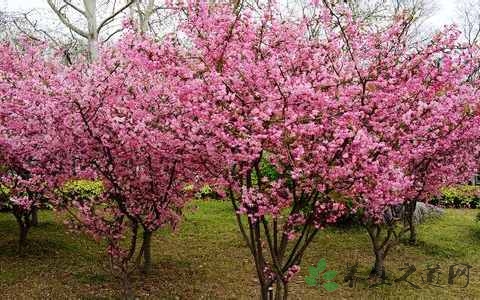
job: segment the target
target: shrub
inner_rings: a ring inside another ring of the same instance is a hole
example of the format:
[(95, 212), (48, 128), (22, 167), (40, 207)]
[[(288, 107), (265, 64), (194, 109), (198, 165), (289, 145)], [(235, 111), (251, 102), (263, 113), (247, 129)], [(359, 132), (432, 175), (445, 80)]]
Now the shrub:
[(442, 206), (446, 207), (461, 208), (475, 208), (480, 207), (480, 186), (470, 185), (458, 185), (442, 188), (439, 196), (435, 197), (431, 202), (433, 204)]
[(60, 191), (64, 197), (71, 199), (77, 198), (84, 199), (91, 199), (101, 194), (104, 189), (103, 185), (101, 181), (96, 181), (81, 179), (79, 180), (72, 180), (64, 184)]
[(0, 212), (4, 211), (8, 211), (10, 209), (9, 196), (10, 190), (5, 186), (0, 184)]
[(216, 200), (221, 199), (221, 198), (220, 194), (216, 191), (209, 185), (203, 185), (205, 186), (201, 187), (199, 191), (195, 194), (195, 198), (198, 199), (212, 199)]

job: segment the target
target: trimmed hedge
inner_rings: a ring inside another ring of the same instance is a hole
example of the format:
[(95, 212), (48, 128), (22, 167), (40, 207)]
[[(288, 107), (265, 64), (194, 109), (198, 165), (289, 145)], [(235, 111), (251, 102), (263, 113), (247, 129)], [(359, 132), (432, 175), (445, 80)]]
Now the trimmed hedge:
[(457, 186), (446, 187), (441, 190), (441, 194), (433, 199), (432, 198), (431, 204), (437, 205), (449, 208), (476, 208), (480, 207), (480, 186), (470, 185), (455, 185)]

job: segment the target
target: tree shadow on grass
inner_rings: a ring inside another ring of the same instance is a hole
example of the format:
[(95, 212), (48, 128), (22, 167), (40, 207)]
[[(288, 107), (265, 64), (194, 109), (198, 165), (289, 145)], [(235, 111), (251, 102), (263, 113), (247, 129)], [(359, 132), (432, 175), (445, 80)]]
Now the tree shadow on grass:
[[(205, 271), (190, 262), (171, 257), (163, 257), (159, 260), (154, 260), (150, 274), (144, 274), (138, 269), (132, 274), (131, 281), (132, 287), (136, 298), (143, 299), (151, 298), (154, 294), (156, 298), (160, 295), (161, 299), (196, 299), (198, 294), (202, 294), (203, 287), (197, 287), (195, 283), (206, 281), (207, 277)], [(75, 272), (73, 275), (74, 280), (82, 285), (111, 291), (115, 297), (120, 297), (122, 289), (120, 282), (105, 269), (104, 271), (85, 271)], [(91, 289), (78, 292), (79, 299), (104, 299), (97, 297)]]
[[(30, 228), (27, 238), (27, 242), (24, 251), (23, 256), (32, 257), (50, 257), (74, 255), (77, 256), (86, 256), (90, 255), (88, 248), (88, 244), (96, 244), (82, 235), (73, 236), (67, 233), (67, 229), (61, 225), (49, 220), (50, 221), (40, 221), (38, 225)], [(18, 256), (18, 246), (19, 230), (15, 220), (7, 220), (0, 220), (0, 257), (11, 257)]]
[(138, 272), (134, 275), (134, 280), (136, 288), (137, 296), (141, 298), (146, 297), (152, 294), (159, 295), (174, 299), (177, 296), (188, 299), (194, 299), (195, 295), (198, 295), (200, 287), (196, 286), (196, 283), (202, 283), (202, 289), (208, 285), (208, 278), (207, 274), (208, 270), (202, 268), (190, 262), (171, 257), (163, 257), (153, 265), (152, 271), (147, 276)]
[[(0, 236), (9, 236), (13, 238), (14, 237), (18, 234), (19, 228), (18, 230), (18, 225), (14, 219), (13, 218), (10, 220), (6, 219), (2, 220), (0, 220)], [(29, 232), (30, 234), (35, 231), (40, 230), (44, 231), (45, 233), (52, 232), (56, 232), (60, 229), (58, 225), (50, 221), (43, 221), (45, 222), (40, 221), (37, 226), (33, 226), (31, 227)]]
[(480, 226), (478, 226), (480, 222), (475, 222), (475, 226), (472, 226), (471, 230), (470, 231), (469, 238), (476, 242), (480, 242)]
[(461, 255), (460, 255), (456, 249), (450, 247), (446, 247), (440, 246), (436, 244), (431, 243), (420, 240), (421, 241), (417, 241), (417, 245), (411, 247), (416, 247), (426, 255), (429, 256), (437, 257), (450, 258), (455, 258), (463, 256)]
[[(51, 258), (59, 255), (59, 253), (65, 252), (69, 250), (68, 244), (62, 241), (55, 240), (33, 239), (28, 239), (21, 257), (47, 258)], [(0, 251), (0, 257), (17, 257), (20, 255), (18, 251), (18, 240), (14, 239), (10, 239), (6, 240), (0, 240), (0, 247), (3, 251)]]

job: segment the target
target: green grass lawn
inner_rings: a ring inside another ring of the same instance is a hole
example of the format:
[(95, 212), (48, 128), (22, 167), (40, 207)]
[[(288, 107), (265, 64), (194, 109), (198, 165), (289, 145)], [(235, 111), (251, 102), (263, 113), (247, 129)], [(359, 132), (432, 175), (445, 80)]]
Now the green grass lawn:
[[(397, 268), (404, 267), (404, 263), (415, 264), (417, 271), (408, 279), (422, 288), (414, 289), (407, 283), (400, 283), (369, 289), (368, 282), (359, 282), (354, 289), (342, 281), (346, 271), (346, 264), (358, 261), (360, 267), (358, 276), (366, 278), (373, 259), (367, 233), (362, 228), (344, 229), (327, 229), (319, 234), (303, 260), (301, 274), (290, 284), (291, 299), (480, 299), (480, 254), (477, 250), (480, 243), (480, 224), (475, 223), (476, 210), (448, 210), (444, 217), (430, 221), (419, 228), (419, 246), (400, 245), (392, 251), (387, 260), (388, 279), (395, 279), (404, 273)], [(238, 232), (232, 210), (227, 202), (199, 201), (192, 204), (197, 208), (188, 212), (179, 232), (171, 234), (165, 231), (155, 234), (153, 246), (154, 267), (151, 275), (144, 277), (137, 275), (135, 286), (138, 298), (167, 299), (253, 299), (258, 297), (256, 280), (252, 260)], [(43, 211), (40, 215), (41, 226), (31, 229), (27, 254), (23, 259), (16, 256), (17, 227), (14, 218), (8, 214), (0, 213), (0, 299), (106, 299), (118, 297), (119, 288), (104, 266), (105, 259), (103, 246), (76, 233), (66, 233), (61, 216), (49, 211)], [(304, 281), (307, 267), (316, 263), (322, 258), (326, 258), (329, 269), (338, 270), (335, 280), (341, 287), (332, 293), (307, 286)], [(448, 266), (456, 263), (467, 263), (473, 266), (470, 272), (470, 285), (462, 289), (459, 284), (447, 286)], [(439, 264), (441, 268), (441, 283), (445, 287), (434, 287), (422, 283), (421, 274), (428, 264)]]

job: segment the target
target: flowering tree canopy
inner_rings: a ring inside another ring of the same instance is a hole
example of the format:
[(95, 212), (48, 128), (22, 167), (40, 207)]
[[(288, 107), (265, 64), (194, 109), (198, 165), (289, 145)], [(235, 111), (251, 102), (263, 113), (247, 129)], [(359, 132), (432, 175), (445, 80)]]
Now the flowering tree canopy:
[[(103, 50), (97, 62), (66, 66), (50, 63), (50, 57), (39, 52), (31, 53), (34, 48), (16, 49), (6, 44), (3, 49), (1, 81), (2, 93), (2, 109), (1, 146), (2, 164), (10, 171), (5, 173), (21, 177), (23, 190), (17, 195), (18, 185), (4, 183), (10, 190), (10, 202), (20, 206), (27, 212), (35, 204), (32, 199), (25, 201), (27, 194), (26, 179), (30, 188), (45, 188), (57, 208), (66, 209), (83, 227), (97, 238), (106, 240), (109, 246), (109, 252), (124, 275), (130, 272), (128, 264), (137, 251), (137, 262), (145, 261), (144, 270), (148, 272), (151, 262), (150, 242), (152, 233), (159, 228), (166, 225), (176, 226), (181, 217), (181, 209), (188, 198), (188, 185), (195, 184), (195, 166), (187, 140), (187, 127), (180, 120), (183, 113), (174, 87), (176, 83), (168, 80), (178, 78), (174, 67), (175, 61), (168, 56), (172, 48), (167, 42), (158, 51), (158, 57), (165, 55), (165, 62), (160, 69), (153, 70), (148, 64), (151, 59), (142, 53), (144, 43), (149, 44), (148, 39), (127, 35), (115, 47)], [(62, 186), (73, 179), (85, 179), (98, 180), (103, 183), (103, 193), (87, 200), (81, 197), (69, 198), (62, 191)], [(139, 250), (136, 240), (138, 229), (143, 229), (143, 244)], [(127, 250), (121, 247), (122, 241), (127, 237), (131, 238)]]
[(60, 66), (43, 59), (45, 52), (45, 46), (37, 44), (33, 44), (27, 40), (20, 40), (16, 46), (5, 43), (1, 44), (0, 83), (0, 169), (0, 183), (3, 191), (0, 205), (7, 206), (14, 214), (20, 226), (20, 248), (24, 246), (25, 241), (28, 230), (32, 224), (32, 211), (46, 200), (46, 193), (58, 178), (58, 166), (56, 162), (61, 158), (57, 156), (56, 148), (60, 145), (58, 137), (52, 130), (57, 122), (61, 122), (61, 115), (57, 114), (49, 99), (50, 91), (59, 87), (61, 83), (56, 76)]
[[(176, 226), (181, 216), (181, 209), (189, 197), (187, 185), (195, 182), (195, 166), (187, 139), (187, 126), (180, 121), (183, 115), (182, 107), (176, 91), (174, 79), (179, 76), (175, 67), (174, 50), (168, 42), (159, 46), (155, 44), (155, 57), (146, 56), (144, 48), (152, 48), (150, 40), (127, 34), (115, 47), (103, 50), (98, 60), (92, 64), (76, 65), (65, 72), (65, 81), (69, 83), (59, 92), (58, 105), (67, 109), (62, 130), (72, 142), (64, 146), (70, 157), (70, 177), (85, 177), (103, 181), (105, 192), (94, 201), (73, 201), (82, 213), (82, 223), (94, 234), (100, 237), (109, 236), (110, 252), (113, 256), (121, 258), (122, 264), (127, 263), (135, 252), (137, 231), (139, 227), (143, 229), (143, 244), (139, 251), (139, 258), (144, 255), (146, 272), (151, 265), (150, 242), (152, 232), (165, 225)], [(125, 237), (125, 229), (131, 230), (131, 241), (126, 252), (120, 249), (119, 240)], [(155, 62), (159, 68), (153, 69), (150, 65), (154, 58), (164, 60)], [(110, 209), (106, 215), (102, 210), (106, 205)]]

